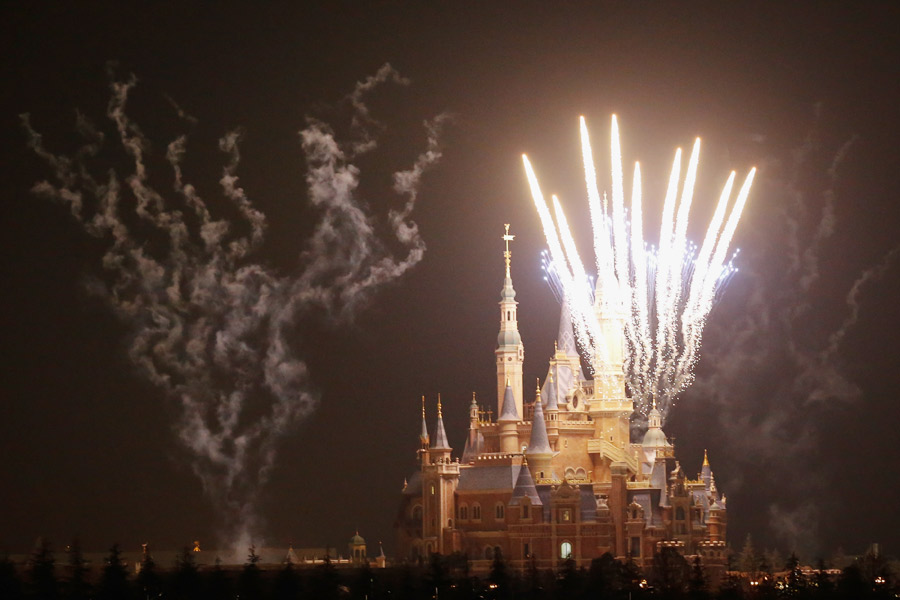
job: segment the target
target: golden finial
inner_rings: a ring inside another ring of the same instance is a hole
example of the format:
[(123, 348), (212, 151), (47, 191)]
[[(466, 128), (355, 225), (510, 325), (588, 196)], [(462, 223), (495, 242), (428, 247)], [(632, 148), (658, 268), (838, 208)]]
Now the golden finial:
[(558, 341), (556, 340), (554, 340), (554, 348), (555, 354), (558, 354), (559, 350), (558, 345)]
[(437, 405), (438, 417), (440, 420), (442, 417), (442, 409), (440, 393), (438, 393), (438, 401)]
[(540, 395), (540, 381), (539, 377), (537, 378), (536, 379), (536, 392), (539, 397)]
[(505, 250), (504, 255), (506, 267), (506, 276), (510, 278), (510, 265), (511, 253), (509, 249), (509, 242), (515, 238), (515, 235), (510, 235), (509, 230), (510, 224), (505, 224), (505, 235), (501, 237), (505, 242)]
[(422, 415), (423, 421), (426, 417), (425, 408), (425, 396), (423, 395), (421, 399), (422, 407)]
[(704, 449), (704, 455), (703, 466), (710, 466), (710, 465), (707, 454), (707, 449)]
[(552, 383), (553, 381), (553, 374), (552, 370), (548, 372), (548, 374), (549, 382)]

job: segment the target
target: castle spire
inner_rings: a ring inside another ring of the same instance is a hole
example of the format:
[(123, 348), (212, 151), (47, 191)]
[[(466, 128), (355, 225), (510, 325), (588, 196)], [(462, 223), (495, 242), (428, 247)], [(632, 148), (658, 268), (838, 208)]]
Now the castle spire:
[(426, 420), (425, 407), (425, 397), (423, 394), (422, 399), (422, 418), (420, 436), (420, 441), (423, 448), (427, 448), (429, 444), (429, 436), (427, 428)]
[(431, 447), (434, 450), (452, 450), (448, 442), (442, 418), (442, 411), (440, 394), (438, 394), (437, 410), (438, 414), (436, 428), (435, 440)]
[(499, 304), (501, 313), (500, 326), (495, 353), (497, 373), (497, 415), (506, 413), (503, 406), (508, 382), (511, 388), (517, 416), (523, 414), (523, 393), (522, 378), (524, 355), (524, 348), (517, 324), (517, 304), (511, 276), (511, 254), (508, 243), (516, 237), (509, 233), (509, 224), (505, 224), (505, 233), (501, 238), (506, 245), (503, 253), (505, 264), (505, 276)]

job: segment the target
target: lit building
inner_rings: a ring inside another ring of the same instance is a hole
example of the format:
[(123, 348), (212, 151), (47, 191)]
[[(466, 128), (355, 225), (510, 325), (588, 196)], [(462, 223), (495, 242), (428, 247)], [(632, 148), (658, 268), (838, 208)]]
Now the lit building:
[(570, 557), (581, 567), (607, 552), (618, 558), (632, 557), (638, 564), (648, 565), (654, 553), (666, 545), (687, 556), (699, 555), (707, 569), (725, 569), (726, 501), (717, 489), (707, 456), (696, 479), (687, 479), (661, 426), (661, 414), (653, 407), (643, 439), (631, 441), (632, 400), (628, 397), (622, 367), (625, 349), (623, 332), (625, 312), (597, 286), (595, 308), (606, 344), (606, 355), (615, 368), (597, 369), (594, 381), (584, 377), (567, 310), (563, 304), (558, 337), (545, 380), (525, 403), (523, 380), (524, 347), (517, 325), (517, 305), (510, 270), (509, 234), (507, 225), (505, 258), (506, 270), (500, 298), (500, 329), (496, 346), (497, 412), (478, 406), (473, 394), (465, 446), (455, 458), (444, 428), (440, 397), (434, 429), (428, 429), (423, 398), (418, 468), (404, 484), (398, 521), (399, 557), (414, 560), (432, 553), (448, 554), (458, 552), (466, 554), (475, 570), (487, 570), (497, 552), (513, 567), (522, 568), (533, 563), (542, 568), (553, 567)]

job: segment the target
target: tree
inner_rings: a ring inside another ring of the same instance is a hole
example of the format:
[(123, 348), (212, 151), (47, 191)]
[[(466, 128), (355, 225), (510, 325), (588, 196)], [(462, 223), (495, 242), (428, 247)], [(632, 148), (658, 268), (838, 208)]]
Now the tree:
[(653, 566), (653, 584), (660, 591), (663, 598), (677, 599), (683, 596), (690, 574), (690, 567), (685, 559), (676, 549), (669, 547), (664, 547), (654, 555)]
[(0, 558), (0, 598), (12, 600), (20, 600), (22, 597), (22, 588), (21, 583), (17, 575), (15, 565), (6, 555)]
[(706, 574), (699, 556), (695, 556), (691, 567), (688, 585), (689, 597), (693, 600), (706, 600), (709, 596), (708, 584)]
[(255, 551), (255, 546), (251, 545), (249, 549), (248, 558), (241, 572), (238, 583), (238, 592), (240, 597), (247, 600), (259, 600), (263, 595), (261, 576), (260, 570), (258, 565), (260, 558)]
[(785, 570), (788, 571), (786, 582), (785, 595), (794, 598), (802, 598), (806, 597), (808, 589), (808, 584), (800, 566), (800, 562), (795, 552), (792, 552), (785, 565)]
[(87, 577), (88, 572), (80, 545), (80, 541), (76, 538), (67, 550), (68, 556), (69, 575), (66, 585), (66, 597), (72, 600), (87, 600), (91, 594), (91, 587)]
[(756, 575), (759, 570), (760, 559), (753, 545), (751, 535), (748, 533), (744, 544), (738, 556), (737, 565), (739, 570), (752, 577)]
[(30, 565), (30, 578), (31, 596), (38, 600), (55, 600), (58, 596), (58, 582), (55, 575), (55, 560), (50, 542), (41, 538), (31, 558)]
[(197, 567), (195, 561), (194, 554), (191, 548), (185, 546), (175, 562), (175, 571), (171, 580), (171, 594), (175, 599), (192, 600), (197, 597), (200, 589), (200, 581)]
[(299, 577), (289, 561), (285, 561), (284, 565), (277, 575), (274, 583), (273, 596), (275, 600), (294, 600), (299, 596), (300, 590), (300, 584)]
[(137, 576), (136, 581), (140, 597), (144, 600), (158, 598), (162, 590), (161, 579), (157, 570), (156, 564), (149, 551), (149, 547), (145, 544), (140, 566), (140, 570)]
[(814, 588), (814, 597), (818, 599), (824, 599), (833, 597), (834, 587), (832, 580), (828, 574), (824, 560), (820, 558), (817, 563), (817, 570), (813, 578), (812, 584)]
[(205, 587), (205, 597), (211, 600), (217, 600), (234, 597), (230, 579), (221, 567), (221, 559), (217, 557), (214, 566), (207, 579)]
[(99, 585), (98, 594), (98, 598), (102, 600), (123, 600), (130, 596), (130, 588), (128, 580), (128, 574), (121, 557), (121, 552), (118, 544), (114, 544), (110, 549), (103, 571)]
[(495, 550), (491, 568), (488, 580), (493, 587), (491, 597), (499, 599), (512, 598), (512, 593), (511, 578), (505, 561), (502, 552), (498, 546)]

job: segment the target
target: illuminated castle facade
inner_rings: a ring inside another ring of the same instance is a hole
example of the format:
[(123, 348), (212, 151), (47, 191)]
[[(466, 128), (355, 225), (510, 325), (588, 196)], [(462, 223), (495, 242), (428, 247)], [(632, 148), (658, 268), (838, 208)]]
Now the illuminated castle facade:
[(418, 468), (404, 483), (398, 520), (399, 558), (413, 560), (433, 554), (465, 553), (476, 570), (487, 570), (498, 551), (509, 564), (520, 569), (533, 563), (542, 568), (557, 566), (563, 560), (572, 559), (581, 567), (608, 552), (618, 558), (629, 557), (646, 566), (661, 547), (670, 545), (686, 556), (699, 555), (706, 568), (725, 569), (726, 498), (718, 492), (706, 455), (696, 480), (685, 475), (663, 430), (656, 407), (649, 414), (649, 427), (641, 440), (631, 441), (632, 400), (627, 396), (622, 368), (625, 345), (623, 331), (625, 313), (597, 289), (594, 309), (602, 326), (611, 368), (596, 370), (594, 381), (584, 377), (567, 310), (563, 304), (558, 337), (545, 380), (526, 403), (523, 379), (524, 346), (517, 325), (517, 306), (510, 270), (509, 233), (506, 229), (506, 271), (500, 298), (500, 328), (496, 346), (497, 410), (484, 411), (473, 399), (469, 409), (469, 426), (464, 449), (457, 456), (449, 445), (438, 398), (436, 426), (428, 430), (423, 399)]

